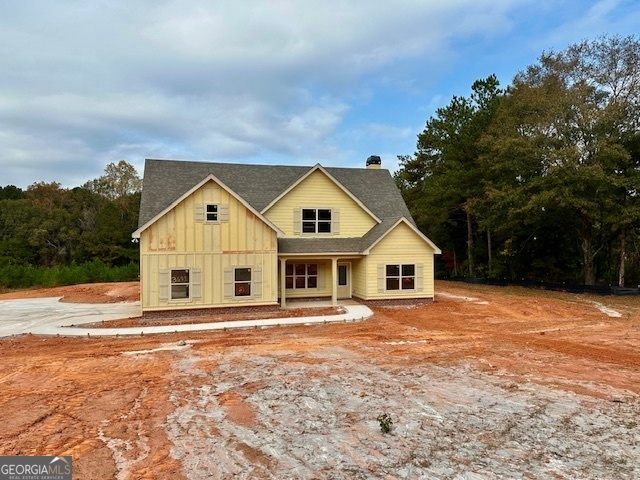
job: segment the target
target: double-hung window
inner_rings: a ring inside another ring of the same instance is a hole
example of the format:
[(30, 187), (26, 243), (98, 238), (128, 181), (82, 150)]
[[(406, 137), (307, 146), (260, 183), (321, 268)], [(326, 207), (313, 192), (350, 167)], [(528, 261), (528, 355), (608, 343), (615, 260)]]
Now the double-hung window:
[(190, 299), (190, 269), (172, 269), (170, 272), (170, 278), (171, 286), (170, 284), (171, 299)]
[(330, 234), (331, 232), (332, 213), (331, 209), (310, 209), (304, 208), (302, 211), (302, 233), (325, 233)]
[(197, 203), (195, 206), (195, 218), (196, 222), (201, 223), (216, 224), (227, 223), (229, 220), (229, 203)]
[(234, 296), (237, 297), (251, 296), (252, 276), (251, 268), (245, 267), (241, 268), (234, 268)]
[(216, 204), (206, 204), (205, 217), (206, 221), (209, 222), (218, 222), (218, 205)]
[(173, 301), (180, 302), (196, 302), (201, 299), (201, 269), (193, 267), (181, 266), (176, 266), (169, 268), (159, 270), (158, 287), (157, 293), (159, 302), (169, 302)]
[(416, 285), (416, 264), (390, 264), (386, 266), (385, 278), (386, 286), (386, 290), (390, 291), (395, 290), (414, 290)]
[(234, 266), (224, 268), (224, 284), (223, 295), (226, 301), (245, 301), (258, 299), (262, 297), (262, 266), (258, 265), (246, 265), (242, 266)]

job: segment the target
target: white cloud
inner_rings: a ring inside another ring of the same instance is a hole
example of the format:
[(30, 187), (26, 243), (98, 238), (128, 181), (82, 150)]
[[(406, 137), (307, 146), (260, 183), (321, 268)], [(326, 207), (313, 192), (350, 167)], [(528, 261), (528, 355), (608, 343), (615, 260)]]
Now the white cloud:
[[(22, 184), (56, 178), (66, 184), (98, 176), (107, 163), (122, 158), (140, 166), (143, 157), (173, 157), (232, 161), (242, 159), (284, 163), (321, 161), (327, 164), (353, 161), (359, 166), (364, 155), (355, 145), (360, 137), (368, 140), (367, 150), (376, 150), (376, 140), (409, 139), (416, 134), (406, 126), (417, 123), (412, 119), (393, 120), (385, 117), (379, 124), (358, 109), (379, 102), (392, 103), (397, 92), (414, 96), (439, 74), (440, 68), (464, 56), (459, 43), (500, 36), (515, 28), (513, 13), (532, 0), (408, 0), (357, 2), (342, 0), (271, 1), (245, 0), (176, 0), (140, 1), (27, 0), (5, 3), (0, 21), (0, 59), (3, 67), (0, 83), (0, 184)], [(389, 150), (389, 142), (377, 148)]]

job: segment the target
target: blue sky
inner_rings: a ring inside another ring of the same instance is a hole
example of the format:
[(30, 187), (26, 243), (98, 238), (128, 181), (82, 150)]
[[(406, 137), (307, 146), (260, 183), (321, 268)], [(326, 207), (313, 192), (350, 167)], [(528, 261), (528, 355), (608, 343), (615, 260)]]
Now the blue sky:
[(326, 0), (213, 0), (25, 0), (2, 2), (0, 14), (0, 185), (12, 184), (24, 188), (33, 183), (57, 181), (70, 188), (99, 176), (108, 163), (126, 159), (142, 173), (144, 157), (248, 163), (291, 164), (362, 167), (369, 154), (381, 155), (384, 168), (397, 169), (397, 155), (412, 154), (426, 120), (455, 95), (468, 95), (473, 81), (495, 73), (505, 87), (518, 71), (535, 62), (543, 50), (560, 50), (573, 43), (603, 35), (636, 35), (640, 24), (640, 4), (635, 0), (421, 0), (368, 1)]

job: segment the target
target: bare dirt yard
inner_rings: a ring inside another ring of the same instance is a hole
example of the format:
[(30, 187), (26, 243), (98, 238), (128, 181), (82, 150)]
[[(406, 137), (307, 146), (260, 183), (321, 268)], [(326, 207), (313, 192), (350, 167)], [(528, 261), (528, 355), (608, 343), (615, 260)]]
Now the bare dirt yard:
[[(373, 318), (365, 322), (106, 339), (23, 336), (0, 339), (0, 455), (73, 455), (74, 478), (81, 479), (470, 479), (640, 479), (640, 298), (599, 297), (439, 282), (435, 304), (408, 308), (377, 308)], [(69, 301), (114, 301), (136, 299), (136, 284), (69, 287), (63, 295)], [(385, 412), (394, 420), (390, 434), (383, 434), (376, 417)]]

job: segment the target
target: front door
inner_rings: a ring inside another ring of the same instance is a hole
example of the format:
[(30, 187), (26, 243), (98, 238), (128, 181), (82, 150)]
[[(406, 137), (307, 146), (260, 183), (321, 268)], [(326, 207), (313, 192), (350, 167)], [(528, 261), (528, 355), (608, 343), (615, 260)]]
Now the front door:
[(338, 263), (338, 276), (337, 295), (338, 299), (344, 299), (351, 298), (351, 263)]

